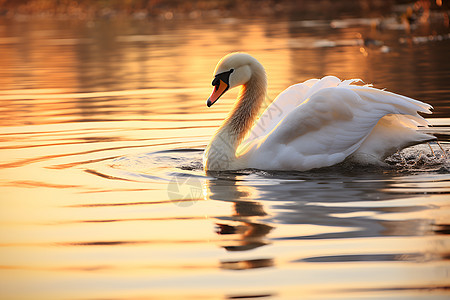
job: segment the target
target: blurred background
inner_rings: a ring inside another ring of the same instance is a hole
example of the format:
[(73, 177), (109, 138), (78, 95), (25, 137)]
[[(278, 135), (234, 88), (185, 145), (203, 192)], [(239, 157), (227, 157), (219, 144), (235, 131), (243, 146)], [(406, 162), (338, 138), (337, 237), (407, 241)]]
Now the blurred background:
[[(443, 116), (448, 110), (450, 73), (449, 48), (449, 1), (435, 0), (406, 1), (402, 0), (345, 0), (341, 1), (319, 0), (216, 1), (100, 0), (0, 0), (0, 90), (35, 89), (48, 89), (52, 93), (126, 91), (159, 88), (191, 88), (190, 93), (183, 93), (183, 99), (196, 102), (178, 101), (176, 106), (166, 107), (169, 112), (184, 112), (202, 103), (209, 93), (212, 72), (217, 61), (224, 55), (233, 51), (249, 52), (260, 60), (266, 68), (269, 78), (269, 98), (273, 98), (289, 85), (309, 79), (332, 75), (342, 78), (360, 78), (379, 87), (433, 103), (436, 107), (434, 117)], [(91, 101), (88, 108), (79, 113), (77, 119), (86, 119), (86, 114), (94, 114), (97, 119), (114, 119), (133, 106), (128, 102), (119, 104), (109, 99), (110, 105), (106, 108)], [(49, 118), (32, 118), (34, 111), (41, 111), (31, 103), (26, 103), (32, 107), (20, 116), (3, 105), (9, 123), (26, 124), (49, 122)], [(136, 105), (140, 106), (139, 117), (147, 117), (149, 101), (145, 100)], [(79, 99), (85, 107), (88, 101)], [(223, 112), (230, 106), (223, 106)]]
[[(438, 9), (445, 13), (448, 9), (448, 1), (442, 0), (421, 0), (417, 1), (405, 0), (344, 0), (340, 1), (320, 0), (316, 1), (306, 0), (248, 0), (244, 1), (232, 0), (211, 1), (201, 0), (192, 0), (186, 1), (176, 0), (47, 0), (2, 0), (0, 3), (2, 7), (2, 14), (9, 16), (18, 14), (29, 15), (68, 17), (76, 19), (90, 19), (98, 17), (131, 17), (141, 19), (145, 18), (154, 19), (180, 19), (185, 18), (194, 19), (204, 17), (230, 17), (261, 18), (271, 16), (287, 16), (297, 18), (301, 17), (306, 18), (313, 16), (323, 19), (345, 17), (359, 15), (366, 17), (378, 17), (383, 14), (388, 15), (400, 5), (408, 5), (407, 11), (402, 12), (406, 15), (398, 17), (405, 18), (407, 22), (414, 22), (421, 18), (421, 22), (428, 21), (430, 12)], [(402, 13), (399, 9), (396, 13)]]

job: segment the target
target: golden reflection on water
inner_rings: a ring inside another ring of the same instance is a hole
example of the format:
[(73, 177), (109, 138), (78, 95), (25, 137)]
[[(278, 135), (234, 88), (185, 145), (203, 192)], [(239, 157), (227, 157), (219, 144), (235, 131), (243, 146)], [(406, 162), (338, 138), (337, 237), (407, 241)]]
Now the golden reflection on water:
[[(433, 121), (444, 136), (448, 129), (448, 107), (441, 101), (449, 94), (434, 54), (446, 48), (427, 47), (429, 64), (419, 64), (412, 70), (418, 51), (401, 49), (384, 56), (369, 49), (368, 56), (361, 55), (355, 33), (372, 29), (343, 28), (331, 32), (323, 27), (304, 29), (300, 23), (282, 19), (269, 22), (230, 19), (225, 22), (160, 23), (94, 22), (93, 26), (46, 21), (2, 23), (0, 46), (0, 111), (3, 117), (0, 121), (0, 299), (115, 299), (181, 297), (213, 299), (276, 296), (294, 299), (322, 295), (333, 297), (399, 296), (407, 299), (427, 291), (436, 298), (445, 294), (448, 283), (448, 173), (369, 174), (366, 181), (344, 174), (300, 175), (292, 177), (247, 173), (222, 176), (205, 175), (198, 165), (204, 147), (230, 108), (237, 92), (231, 91), (212, 110), (205, 107), (214, 66), (223, 54), (239, 50), (250, 52), (265, 64), (268, 75), (270, 100), (290, 84), (331, 73), (347, 78), (359, 77), (394, 91), (408, 90), (408, 96), (432, 95), (438, 118)], [(174, 179), (195, 178), (201, 193), (200, 197), (188, 198), (169, 184)], [(350, 45), (334, 48), (310, 46), (329, 41), (343, 41)], [(436, 68), (430, 79), (422, 78), (422, 72), (431, 65)], [(160, 152), (175, 149), (190, 150), (194, 152)], [(434, 94), (428, 89), (441, 91)]]

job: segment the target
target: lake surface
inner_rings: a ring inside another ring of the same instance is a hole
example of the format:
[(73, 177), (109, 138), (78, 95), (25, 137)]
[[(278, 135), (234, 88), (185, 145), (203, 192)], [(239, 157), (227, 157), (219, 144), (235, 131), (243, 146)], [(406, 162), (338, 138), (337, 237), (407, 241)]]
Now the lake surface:
[[(155, 21), (118, 19), (89, 21), (29, 19), (0, 19), (0, 234), (0, 299), (233, 299), (247, 298), (290, 299), (448, 299), (450, 280), (450, 65), (448, 29), (431, 24), (419, 26), (411, 35), (392, 18), (384, 20), (383, 30), (373, 25), (378, 20), (350, 17), (342, 19), (297, 20), (289, 17), (273, 19), (228, 19)], [(212, 72), (218, 60), (230, 51), (249, 51), (267, 67), (270, 99), (288, 86), (307, 79), (333, 75), (343, 78), (360, 78), (375, 86), (428, 102), (434, 106), (434, 114), (428, 118), (441, 146), (433, 143), (409, 149), (388, 159), (392, 168), (337, 168), (299, 173), (248, 171), (204, 175), (201, 163), (202, 151), (230, 109), (237, 92), (231, 91), (212, 107), (207, 109), (205, 102), (211, 91)]]

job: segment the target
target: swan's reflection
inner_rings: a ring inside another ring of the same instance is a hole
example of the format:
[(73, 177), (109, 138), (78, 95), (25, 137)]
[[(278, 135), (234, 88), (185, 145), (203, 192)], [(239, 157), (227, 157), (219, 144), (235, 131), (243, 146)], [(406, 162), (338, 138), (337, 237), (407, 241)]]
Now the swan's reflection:
[[(383, 172), (367, 174), (316, 173), (312, 172), (299, 174), (256, 174), (218, 176), (207, 181), (205, 188), (205, 196), (210, 200), (231, 202), (234, 210), (232, 214), (216, 218), (217, 232), (220, 236), (220, 246), (229, 251), (244, 251), (254, 249), (283, 240), (320, 240), (386, 237), (423, 236), (432, 234), (432, 228), (437, 221), (429, 218), (427, 214), (427, 199), (411, 200), (422, 195), (410, 193), (417, 192), (417, 188), (408, 189), (409, 183)], [(227, 261), (221, 263), (222, 268), (233, 269), (242, 269), (272, 266), (274, 258), (262, 259), (238, 261)], [(268, 236), (273, 230), (275, 224), (279, 224), (282, 234)], [(402, 259), (404, 253), (394, 253), (395, 259)], [(367, 255), (354, 257), (354, 259), (366, 259)], [(374, 255), (372, 259), (380, 259), (384, 257)], [(267, 205), (270, 205), (270, 215), (267, 214)], [(309, 225), (302, 227), (295, 227), (289, 225)], [(313, 261), (321, 261), (316, 256)], [(411, 214), (418, 217), (411, 218)]]
[[(261, 247), (268, 244), (267, 235), (274, 227), (265, 223), (263, 219), (267, 214), (262, 204), (255, 200), (257, 191), (252, 185), (240, 185), (240, 180), (238, 175), (231, 175), (226, 177), (218, 177), (207, 181), (205, 188), (205, 194), (208, 199), (232, 202), (233, 207), (233, 211), (230, 216), (222, 217), (218, 217), (216, 223), (217, 228), (216, 233), (220, 235), (221, 239), (220, 246), (229, 251), (245, 251)], [(273, 265), (273, 259), (269, 258), (259, 259), (252, 260), (232, 261), (225, 261), (221, 262), (221, 268), (228, 269), (238, 270), (254, 268), (268, 267)]]

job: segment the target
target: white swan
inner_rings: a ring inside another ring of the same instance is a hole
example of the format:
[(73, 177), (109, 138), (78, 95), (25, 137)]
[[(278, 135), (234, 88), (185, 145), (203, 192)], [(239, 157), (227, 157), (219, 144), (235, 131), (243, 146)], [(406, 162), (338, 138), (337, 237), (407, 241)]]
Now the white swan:
[(417, 131), (419, 126), (428, 127), (427, 121), (416, 112), (430, 113), (431, 106), (423, 102), (368, 86), (354, 85), (358, 80), (348, 80), (342, 81), (335, 77), (329, 76), (320, 79), (313, 79), (291, 86), (280, 94), (255, 122), (266, 93), (267, 80), (264, 68), (255, 58), (245, 53), (232, 53), (222, 58), (216, 67), (212, 84), (215, 88), (207, 101), (208, 107), (215, 103), (228, 89), (242, 85), (242, 88), (233, 108), (205, 150), (203, 161), (205, 171), (233, 170), (251, 168), (266, 170), (295, 170), (302, 171), (334, 165), (348, 159), (367, 164), (380, 162), (388, 156), (405, 147), (435, 139), (435, 137)]

